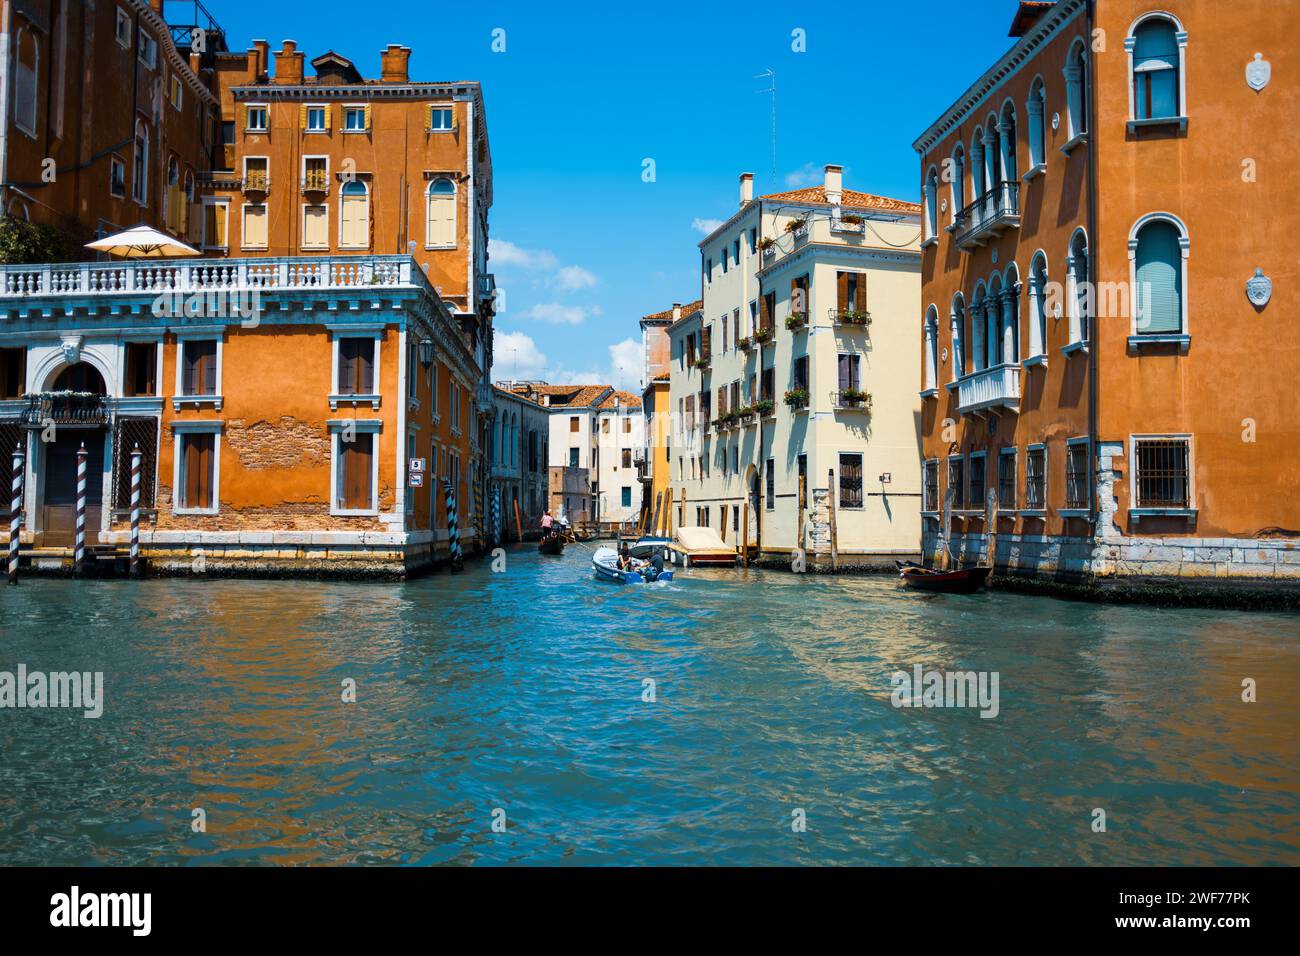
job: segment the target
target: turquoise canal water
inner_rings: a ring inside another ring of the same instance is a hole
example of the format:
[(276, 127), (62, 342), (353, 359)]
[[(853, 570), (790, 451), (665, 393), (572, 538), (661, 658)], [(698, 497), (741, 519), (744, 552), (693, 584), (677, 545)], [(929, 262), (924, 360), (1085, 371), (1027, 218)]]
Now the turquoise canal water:
[[(68, 710), (0, 710), (0, 864), (64, 864), (1219, 864), (1300, 864), (1300, 693), (1300, 616), (1095, 605), (1016, 595), (926, 596), (900, 590), (890, 577), (816, 578), (764, 572), (686, 572), (675, 584), (637, 588), (592, 583), (586, 551), (572, 546), (561, 559), (513, 549), (502, 574), (485, 563), (399, 585), (216, 580), (123, 582), (30, 580), (0, 593), (0, 669), (103, 671), (105, 712), (97, 721)], [(990, 720), (973, 709), (894, 708), (890, 673), (915, 666), (998, 672), (1001, 710)], [(1258, 703), (1240, 701), (1242, 679), (1257, 681)], [(191, 810), (204, 809), (207, 832), (192, 832)], [(342, 683), (356, 680), (357, 703), (341, 702)], [(1106, 810), (1106, 833), (1092, 832), (1094, 807)], [(496, 809), (504, 811), (505, 832), (492, 832)], [(797, 810), (807, 832), (792, 832)]]

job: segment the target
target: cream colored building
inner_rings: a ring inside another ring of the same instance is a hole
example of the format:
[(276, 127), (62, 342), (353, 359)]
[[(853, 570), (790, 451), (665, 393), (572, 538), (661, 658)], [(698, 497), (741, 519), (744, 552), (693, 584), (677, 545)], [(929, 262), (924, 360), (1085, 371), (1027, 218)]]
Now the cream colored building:
[(919, 554), (921, 489), (918, 444), (919, 399), (915, 387), (920, 340), (919, 306), (921, 208), (916, 204), (843, 189), (841, 168), (827, 165), (823, 185), (753, 198), (751, 175), (742, 175), (739, 211), (701, 243), (703, 308), (670, 326), (670, 404), (675, 420), (670, 456), (674, 527), (700, 524), (717, 528), (728, 542), (748, 541), (753, 556), (786, 563), (798, 549), (808, 553), (810, 563), (829, 564), (833, 546), (841, 567), (876, 566)]

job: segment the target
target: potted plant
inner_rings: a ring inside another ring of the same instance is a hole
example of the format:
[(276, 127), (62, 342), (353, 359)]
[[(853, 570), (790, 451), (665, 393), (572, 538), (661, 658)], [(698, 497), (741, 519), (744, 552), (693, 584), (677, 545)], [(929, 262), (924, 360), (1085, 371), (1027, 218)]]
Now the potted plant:
[(795, 388), (785, 392), (784, 397), (784, 401), (787, 406), (796, 410), (806, 408), (808, 404), (809, 398), (808, 391), (804, 388)]
[(840, 393), (840, 401), (841, 405), (849, 407), (858, 407), (864, 404), (864, 403), (869, 396), (862, 390), (855, 388), (845, 388)]
[(789, 219), (785, 225), (785, 232), (794, 234), (805, 230), (807, 225), (807, 219)]
[(837, 317), (840, 324), (845, 324), (861, 326), (866, 326), (870, 321), (870, 313), (865, 310), (849, 309), (839, 310)]
[(862, 225), (864, 221), (863, 217), (855, 213), (846, 213), (841, 215), (840, 220), (842, 223), (850, 225)]
[(762, 252), (766, 252), (774, 248), (776, 244), (775, 238), (771, 237), (762, 237), (758, 243), (758, 247)]
[(737, 340), (736, 345), (742, 350), (748, 351), (752, 346), (752, 340), (748, 335)]
[(773, 335), (773, 330), (765, 325), (755, 330), (753, 337), (754, 341), (761, 343), (765, 343), (771, 339)]
[(706, 355), (701, 355), (693, 363), (694, 367), (698, 369), (707, 369), (710, 364), (710, 356)]
[(774, 414), (775, 404), (773, 400), (769, 399), (762, 399), (755, 403), (753, 407), (760, 417), (766, 418)]

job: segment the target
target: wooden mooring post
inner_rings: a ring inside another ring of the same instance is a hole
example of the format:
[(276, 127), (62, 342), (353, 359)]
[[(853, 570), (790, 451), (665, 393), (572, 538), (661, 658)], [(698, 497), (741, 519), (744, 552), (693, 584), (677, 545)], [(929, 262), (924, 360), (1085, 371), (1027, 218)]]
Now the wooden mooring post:
[(747, 568), (749, 565), (749, 515), (750, 504), (747, 498), (743, 504), (742, 519), (742, 536), (739, 543), (741, 548), (743, 566)]
[(838, 557), (836, 511), (836, 491), (834, 469), (829, 469), (828, 474), (828, 491), (827, 498), (831, 556), (831, 566), (833, 571), (838, 570)]
[(806, 514), (806, 475), (800, 475), (797, 506), (798, 510), (798, 549), (806, 569), (807, 563), (807, 556), (805, 548), (806, 540), (805, 534), (806, 530), (805, 520)]

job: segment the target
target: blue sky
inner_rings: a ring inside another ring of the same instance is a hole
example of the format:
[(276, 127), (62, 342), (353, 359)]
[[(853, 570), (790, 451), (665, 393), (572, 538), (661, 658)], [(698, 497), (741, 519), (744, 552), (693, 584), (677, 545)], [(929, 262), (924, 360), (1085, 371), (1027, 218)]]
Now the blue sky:
[[(725, 219), (736, 209), (739, 173), (753, 171), (758, 193), (818, 182), (824, 163), (842, 163), (847, 187), (912, 200), (919, 194), (919, 168), (910, 144), (922, 130), (1013, 42), (1006, 34), (1016, 7), (1014, 0), (824, 3), (719, 2), (622, 4), (433, 4), (391, 0), (317, 0), (310, 5), (222, 0), (205, 0), (237, 50), (253, 39), (296, 40), (309, 59), (331, 48), (351, 58), (365, 76), (378, 76), (380, 50), (391, 41), (411, 46), (413, 80), (475, 79), (483, 84), (494, 167), (493, 268), (506, 299), (497, 321), (497, 378), (609, 381), (634, 389), (639, 383), (639, 316), (700, 295), (697, 244), (707, 221)], [(777, 166), (772, 175), (770, 98), (757, 75), (770, 67), (777, 75)], [(504, 30), (505, 53), (491, 50), (495, 29)], [(654, 160), (655, 182), (641, 179), (645, 159)], [(804, 31), (806, 51), (793, 51), (795, 29)]]

